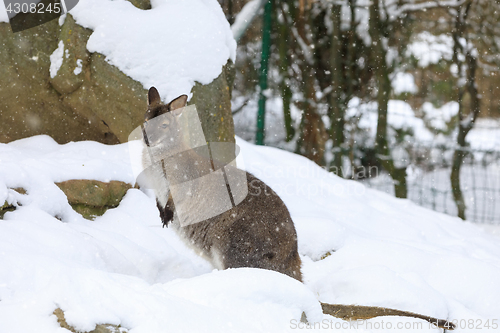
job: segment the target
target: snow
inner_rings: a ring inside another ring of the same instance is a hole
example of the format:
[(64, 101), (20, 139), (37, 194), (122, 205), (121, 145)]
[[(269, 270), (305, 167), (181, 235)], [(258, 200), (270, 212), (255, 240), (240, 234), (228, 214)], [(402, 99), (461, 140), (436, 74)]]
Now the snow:
[[(497, 236), (492, 236), (470, 223), (419, 207), (407, 200), (398, 199), (328, 173), (304, 157), (270, 147), (258, 147), (237, 138), (246, 169), (262, 179), (277, 192), (289, 208), (297, 230), (305, 284), (275, 272), (246, 268), (217, 271), (185, 245), (171, 229), (162, 228), (153, 197), (137, 189), (130, 189), (118, 207), (91, 221), (84, 219), (71, 209), (65, 196), (54, 183), (71, 179), (116, 180), (135, 183), (128, 151), (137, 151), (136, 143), (110, 146), (88, 141), (59, 145), (47, 136), (38, 136), (0, 145), (0, 202), (7, 201), (18, 206), (14, 212), (8, 212), (0, 222), (0, 332), (62, 332), (52, 312), (58, 307), (64, 310), (67, 321), (78, 330), (90, 331), (99, 323), (119, 324), (131, 332), (250, 332), (282, 332), (295, 330), (303, 310), (312, 323), (322, 323), (333, 329), (347, 330), (340, 319), (322, 315), (318, 300), (333, 303), (385, 306), (443, 318), (462, 320), (498, 318), (500, 291), (500, 244)], [(367, 332), (379, 331), (368, 324), (422, 322), (416, 319), (385, 317), (368, 320), (359, 330)], [(19, 194), (11, 188), (24, 187), (28, 194)], [(424, 324), (423, 332), (434, 332)]]
[(9, 18), (5, 7), (6, 6), (0, 5), (0, 23), (3, 22), (9, 22)]
[(415, 37), (413, 42), (408, 45), (407, 56), (414, 56), (418, 61), (418, 67), (426, 67), (432, 64), (436, 64), (442, 60), (451, 60), (453, 55), (453, 40), (450, 35), (442, 34), (438, 36), (433, 35), (426, 31), (419, 34)]
[(241, 10), (236, 17), (231, 29), (236, 40), (239, 40), (260, 10), (267, 1), (261, 0), (252, 0), (245, 4), (245, 5)]
[(91, 52), (98, 52), (105, 55), (107, 61), (135, 80), (141, 82), (146, 90), (153, 86), (157, 88), (164, 101), (169, 101), (182, 94), (189, 94), (196, 81), (202, 84), (208, 84), (219, 76), (228, 59), (235, 60), (236, 46), (230, 27), (217, 0), (174, 1), (162, 0), (152, 1), (152, 10), (140, 10), (127, 1), (95, 0), (81, 0), (70, 12), (78, 24), (93, 30), (86, 47)]
[[(404, 130), (413, 132), (413, 140), (420, 142), (428, 142), (433, 140), (433, 134), (427, 129), (423, 120), (417, 117), (409, 104), (400, 100), (389, 100), (388, 105), (388, 124), (391, 130)], [(346, 119), (353, 118), (359, 118), (358, 128), (363, 131), (369, 134), (370, 139), (374, 140), (377, 126), (378, 110), (378, 106), (377, 102), (362, 103), (359, 98), (353, 98), (349, 103), (346, 112)], [(389, 136), (390, 140), (395, 140), (395, 134), (390, 131)]]
[[(295, 147), (295, 139), (290, 142), (285, 142), (286, 137), (286, 133), (283, 112), (283, 100), (278, 97), (271, 96), (266, 101), (265, 128), (266, 135), (265, 139), (266, 145), (275, 146), (288, 150), (293, 150)], [(258, 106), (258, 98), (252, 98), (248, 100), (244, 97), (236, 97), (232, 99), (233, 110), (243, 106), (241, 110), (233, 116), (235, 125), (235, 131), (237, 135), (248, 141), (254, 141), (255, 135)], [(294, 103), (290, 103), (290, 109), (292, 121), (295, 128), (300, 125), (301, 112)], [(246, 102), (246, 105), (242, 105)]]
[(467, 141), (473, 149), (479, 149), (493, 151), (499, 151), (500, 147), (500, 121), (496, 119), (488, 118), (480, 118), (476, 120), (474, 127), (467, 136)]
[(448, 125), (453, 118), (457, 116), (459, 109), (459, 104), (454, 101), (449, 102), (438, 108), (434, 107), (432, 103), (426, 101), (422, 106), (422, 110), (424, 114), (424, 118), (428, 121), (431, 127), (435, 129), (445, 131), (448, 129)]
[(77, 59), (76, 63), (77, 65), (74, 70), (74, 74), (77, 75), (78, 75), (82, 72), (82, 68), (83, 62), (81, 59)]
[[(491, 118), (478, 118), (475, 122), (474, 126), (468, 134), (466, 139), (468, 144), (473, 150), (492, 151), (498, 151), (500, 146), (500, 123), (498, 120)], [(435, 107), (432, 103), (426, 102), (422, 105), (421, 110), (423, 114), (423, 118), (430, 128), (440, 131), (448, 131), (450, 125), (452, 129), (457, 125), (452, 121), (456, 118), (459, 110), (459, 106), (457, 102), (451, 101), (439, 107)], [(451, 135), (452, 141), (447, 142), (450, 146), (454, 144), (457, 131), (456, 128)], [(421, 141), (421, 143), (428, 143), (430, 142)], [(470, 118), (465, 118), (465, 120), (470, 120)]]
[(358, 5), (355, 9), (355, 20), (357, 24), (356, 27), (356, 31), (358, 35), (363, 41), (366, 46), (371, 46), (372, 40), (369, 31), (369, 8)]
[(393, 90), (393, 92), (397, 95), (404, 93), (409, 93), (414, 94), (418, 92), (418, 89), (415, 83), (415, 81), (413, 75), (409, 73), (400, 72), (396, 72), (398, 73), (395, 73), (393, 79), (392, 78), (391, 83)]
[(50, 66), (50, 74), (51, 78), (54, 78), (62, 65), (63, 61), (64, 49), (64, 45), (63, 41), (59, 41), (58, 46), (58, 47), (50, 56), (51, 65)]
[(58, 21), (60, 27), (61, 26), (64, 24), (67, 14), (63, 14), (59, 17)]

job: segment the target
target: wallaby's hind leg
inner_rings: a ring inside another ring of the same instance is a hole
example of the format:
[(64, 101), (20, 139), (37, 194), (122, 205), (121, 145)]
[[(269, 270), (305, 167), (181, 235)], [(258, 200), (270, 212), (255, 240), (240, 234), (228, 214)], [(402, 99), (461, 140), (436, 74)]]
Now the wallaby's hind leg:
[(287, 275), (301, 281), (301, 261), (297, 249), (297, 234), (288, 210), (286, 206), (276, 193), (262, 181), (249, 173), (246, 174), (249, 192), (245, 200), (226, 215), (219, 219), (218, 223), (222, 228), (214, 228), (218, 237), (212, 237), (216, 249), (220, 252), (221, 261), (224, 268), (251, 267), (273, 270)]
[[(251, 222), (247, 219), (242, 219), (237, 221), (230, 227), (227, 239), (223, 241), (226, 246), (220, 246), (223, 250), (220, 254), (219, 260), (224, 268), (251, 267), (272, 270), (282, 273), (301, 281), (301, 261), (297, 249), (297, 244), (295, 230), (283, 230), (279, 231), (275, 226), (260, 222)], [(281, 233), (278, 235), (272, 235), (269, 233)], [(255, 228), (259, 228), (259, 232), (255, 232)]]

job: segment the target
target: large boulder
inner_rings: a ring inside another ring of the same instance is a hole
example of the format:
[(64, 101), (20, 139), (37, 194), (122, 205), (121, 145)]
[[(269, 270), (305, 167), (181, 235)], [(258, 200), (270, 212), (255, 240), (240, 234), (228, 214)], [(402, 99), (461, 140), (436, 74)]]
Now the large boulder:
[[(86, 45), (92, 31), (78, 25), (69, 13), (61, 27), (57, 20), (14, 34), (7, 23), (0, 23), (0, 35), (2, 46), (0, 50), (0, 136), (0, 142), (8, 142), (33, 135), (44, 134), (51, 135), (59, 144), (71, 141), (92, 140), (109, 144), (126, 142), (131, 131), (142, 123), (146, 105), (147, 90), (138, 82), (125, 75), (116, 67), (108, 63), (102, 54), (88, 52)], [(234, 142), (234, 128), (230, 107), (233, 67), (230, 60), (221, 70), (221, 75), (208, 85), (196, 84), (192, 91), (193, 97), (190, 104), (196, 103), (207, 141)], [(50, 57), (57, 48), (62, 52), (62, 63), (58, 69), (53, 65), (52, 70)], [(149, 0), (129, 0), (137, 7), (143, 9), (151, 8)]]

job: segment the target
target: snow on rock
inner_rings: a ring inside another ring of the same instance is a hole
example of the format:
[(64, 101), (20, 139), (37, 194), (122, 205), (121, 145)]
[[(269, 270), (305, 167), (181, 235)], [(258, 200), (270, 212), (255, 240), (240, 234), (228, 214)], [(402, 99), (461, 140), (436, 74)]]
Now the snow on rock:
[[(6, 213), (0, 224), (0, 332), (61, 332), (53, 312), (58, 307), (64, 311), (67, 322), (78, 330), (90, 331), (99, 323), (119, 325), (133, 332), (277, 332), (294, 331), (304, 310), (311, 323), (324, 321), (336, 330), (343, 321), (322, 314), (317, 300), (333, 303), (385, 306), (443, 318), (462, 320), (497, 318), (500, 311), (500, 244), (497, 237), (488, 235), (473, 224), (419, 207), (407, 200), (398, 199), (328, 173), (304, 157), (269, 147), (257, 147), (237, 138), (246, 169), (262, 179), (282, 198), (290, 211), (297, 230), (305, 284), (275, 272), (246, 268), (212, 272), (212, 266), (186, 246), (170, 228), (162, 228), (153, 196), (136, 189), (130, 189), (118, 207), (89, 222), (72, 210), (63, 193), (52, 183), (76, 178), (133, 182), (129, 153), (129, 145), (108, 146), (92, 142), (82, 142), (59, 145), (47, 136), (38, 136), (0, 145), (0, 199), (11, 197), (17, 206), (15, 211)], [(416, 320), (392, 317), (371, 319), (370, 323), (408, 323)], [(13, 194), (15, 186), (26, 188), (27, 194)], [(366, 325), (362, 331), (378, 332)]]
[(132, 78), (142, 83), (145, 89), (155, 85), (165, 102), (183, 94), (189, 94), (196, 81), (207, 85), (220, 75), (222, 68), (229, 59), (235, 60), (236, 46), (229, 24), (225, 18), (221, 8), (216, 0), (200, 0), (180, 1), (158, 0), (152, 1), (152, 10), (140, 10), (127, 1), (97, 0), (80, 0), (78, 5), (70, 11), (77, 23), (93, 30), (86, 47), (91, 52), (98, 52), (105, 55), (107, 61)]
[(59, 41), (58, 47), (50, 56), (51, 65), (50, 66), (50, 74), (51, 78), (54, 78), (62, 65), (63, 61), (64, 49), (64, 45), (63, 41)]
[(74, 70), (74, 74), (77, 75), (78, 75), (82, 72), (82, 68), (83, 62), (81, 59), (77, 59), (76, 64), (77, 62), (77, 65)]

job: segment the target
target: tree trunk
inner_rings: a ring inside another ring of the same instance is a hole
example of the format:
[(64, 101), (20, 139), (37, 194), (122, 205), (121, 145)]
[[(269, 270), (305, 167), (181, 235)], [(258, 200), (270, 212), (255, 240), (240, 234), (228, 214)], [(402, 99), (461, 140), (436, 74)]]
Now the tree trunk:
[(330, 70), (332, 74), (332, 89), (330, 105), (330, 118), (331, 122), (330, 133), (330, 137), (332, 140), (332, 150), (334, 158), (330, 165), (330, 169), (335, 172), (338, 176), (343, 177), (342, 172), (342, 145), (344, 142), (344, 121), (345, 106), (342, 100), (343, 86), (344, 82), (343, 78), (342, 57), (341, 48), (342, 50), (341, 33), (341, 5), (332, 5), (332, 11), (331, 16), (333, 29), (332, 31), (330, 49)]
[(309, 54), (304, 54), (304, 59), (298, 63), (302, 74), (304, 97), (300, 104), (303, 111), (300, 129), (300, 136), (297, 142), (296, 152), (312, 160), (316, 163), (320, 165), (324, 164), (324, 151), (327, 135), (324, 123), (317, 111), (317, 105), (315, 85), (315, 68), (314, 57), (311, 56), (312, 50), (307, 31), (311, 14), (310, 8), (306, 6), (303, 12), (300, 12), (296, 21), (297, 33), (301, 41), (303, 49), (302, 51)]
[(316, 106), (314, 79), (314, 69), (310, 66), (306, 65), (303, 69), (304, 77), (304, 99), (302, 103), (303, 107), (303, 113), (300, 128), (301, 132), (300, 137), (297, 143), (297, 152), (320, 165), (324, 164), (324, 149), (326, 141), (326, 132), (325, 127), (320, 115), (317, 113)]
[(378, 116), (377, 129), (375, 143), (375, 148), (379, 161), (382, 166), (390, 175), (394, 181), (395, 191), (395, 195), (400, 198), (407, 198), (406, 168), (396, 168), (389, 149), (387, 139), (387, 131), (388, 123), (387, 119), (388, 111), (388, 103), (392, 87), (389, 77), (389, 69), (386, 60), (386, 50), (383, 44), (382, 33), (383, 23), (380, 16), (380, 5), (379, 0), (374, 0), (370, 10), (369, 27), (372, 40), (373, 58), (375, 66), (375, 73), (378, 84), (378, 92), (377, 96), (378, 108)]
[[(464, 220), (466, 219), (465, 211), (466, 206), (461, 189), (460, 171), (466, 154), (465, 148), (467, 135), (473, 127), (480, 111), (480, 100), (479, 93), (477, 89), (476, 80), (477, 58), (472, 54), (473, 50), (468, 49), (464, 52), (459, 39), (465, 37), (466, 21), (472, 2), (468, 2), (458, 9), (455, 25), (455, 29), (452, 34), (454, 42), (454, 54), (453, 59), (459, 69), (459, 73), (462, 73), (462, 68), (464, 64), (459, 60), (459, 51), (465, 53), (465, 63), (467, 67), (466, 78), (466, 82), (464, 88), (459, 88), (458, 93), (459, 112), (458, 113), (458, 129), (457, 142), (458, 148), (455, 150), (452, 163), (452, 170), (450, 176), (453, 197), (458, 211), (458, 217)], [(464, 94), (468, 94), (470, 98), (470, 110), (468, 114), (464, 115)]]
[(466, 206), (460, 184), (460, 172), (466, 153), (464, 149), (466, 146), (466, 137), (467, 135), (473, 127), (480, 110), (480, 100), (475, 81), (475, 74), (477, 66), (477, 59), (468, 52), (466, 53), (466, 61), (468, 66), (467, 73), (467, 82), (465, 88), (470, 97), (470, 113), (465, 118), (463, 112), (464, 107), (463, 102), (463, 98), (460, 98), (459, 103), (459, 129), (457, 139), (458, 148), (455, 151), (452, 164), (452, 170), (450, 178), (454, 200), (458, 211), (458, 217), (464, 220), (466, 219), (465, 212)]
[(289, 46), (287, 38), (289, 32), (287, 28), (286, 22), (279, 22), (279, 34), (278, 45), (280, 57), (280, 71), (282, 76), (280, 85), (281, 95), (283, 102), (283, 107), (284, 123), (286, 132), (286, 136), (285, 141), (288, 142), (292, 140), (295, 134), (295, 129), (293, 125), (291, 116), (290, 107), (292, 97), (292, 93), (291, 89), (289, 85), (289, 76), (288, 72), (290, 64), (290, 60), (288, 54)]

